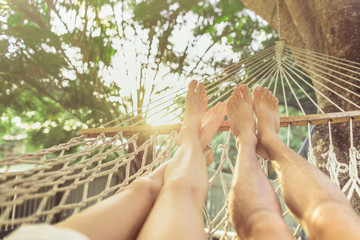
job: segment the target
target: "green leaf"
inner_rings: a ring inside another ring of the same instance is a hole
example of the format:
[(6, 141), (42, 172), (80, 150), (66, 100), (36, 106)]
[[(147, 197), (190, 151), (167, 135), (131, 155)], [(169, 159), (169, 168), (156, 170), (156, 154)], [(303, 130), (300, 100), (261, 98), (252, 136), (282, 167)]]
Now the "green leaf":
[(25, 14), (21, 13), (18, 13), (17, 11), (17, 13), (10, 15), (7, 21), (9, 26), (14, 27), (18, 26), (20, 24), (24, 21), (25, 17)]

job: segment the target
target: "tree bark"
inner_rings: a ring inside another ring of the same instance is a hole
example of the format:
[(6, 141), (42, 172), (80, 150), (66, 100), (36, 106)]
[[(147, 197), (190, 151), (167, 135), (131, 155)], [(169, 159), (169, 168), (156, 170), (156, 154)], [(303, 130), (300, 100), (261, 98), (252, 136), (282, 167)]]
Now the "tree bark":
[[(281, 34), (288, 44), (294, 46), (353, 61), (360, 62), (360, 1), (356, 0), (324, 0), (320, 1), (306, 0), (299, 1), (287, 0), (279, 0), (279, 4), (281, 23)], [(348, 164), (349, 160), (350, 135), (349, 124), (338, 124), (332, 126), (332, 137), (337, 160)], [(274, 29), (279, 30), (275, 0), (243, 0), (244, 4), (250, 9), (267, 21)], [(315, 155), (319, 168), (326, 172), (326, 169), (323, 167), (327, 160), (322, 157), (321, 154), (327, 152), (329, 148), (329, 130), (327, 125), (317, 126), (313, 138), (313, 143), (315, 147)], [(360, 110), (355, 107), (340, 97), (313, 82), (316, 88), (346, 111), (355, 110)], [(317, 80), (330, 87), (355, 103), (360, 105), (360, 99), (353, 94), (336, 87), (318, 78)], [(323, 98), (320, 94), (316, 94), (319, 106), (326, 112), (336, 112), (340, 110)], [(360, 131), (356, 131), (360, 125), (354, 123), (354, 144), (358, 150), (360, 146)], [(355, 209), (360, 213), (360, 199), (355, 192), (351, 200)], [(346, 183), (349, 178), (348, 174), (342, 174), (340, 177), (340, 183), (341, 187)], [(356, 93), (360, 93), (358, 88), (345, 86)], [(340, 84), (336, 79), (330, 79)], [(352, 81), (357, 85), (360, 83)]]

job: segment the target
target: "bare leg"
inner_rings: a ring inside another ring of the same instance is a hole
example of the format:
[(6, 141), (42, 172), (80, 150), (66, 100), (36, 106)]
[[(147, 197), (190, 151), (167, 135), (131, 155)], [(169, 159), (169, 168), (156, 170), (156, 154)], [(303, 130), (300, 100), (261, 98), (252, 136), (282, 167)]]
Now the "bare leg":
[[(211, 141), (224, 119), (225, 114), (227, 111), (226, 103), (218, 102), (215, 106), (208, 110), (202, 120), (202, 127), (201, 127), (199, 132), (200, 138), (200, 143), (203, 150), (204, 150)], [(208, 156), (206, 158), (206, 163), (208, 167), (212, 162), (213, 160), (213, 153), (212, 148), (209, 152)], [(179, 134), (176, 141), (177, 145), (181, 145), (182, 138), (182, 134)]]
[[(205, 112), (208, 99), (204, 86), (200, 82), (195, 92), (197, 81), (192, 81), (189, 85), (189, 90), (186, 99), (186, 109), (181, 141), (180, 146), (172, 160), (167, 167), (164, 178), (164, 186), (161, 191), (149, 216), (139, 234), (138, 239), (205, 239), (204, 226), (202, 215), (202, 208), (205, 200), (208, 187), (206, 164), (202, 149), (199, 133), (201, 120)], [(217, 128), (223, 120), (222, 118), (220, 123), (216, 122)]]
[[(227, 110), (226, 103), (221, 103), (219, 102), (204, 115), (202, 126), (199, 133), (201, 146), (203, 150), (205, 149), (208, 143), (210, 143), (222, 122), (224, 121), (224, 117)], [(213, 151), (211, 150), (206, 158), (206, 163), (208, 167), (212, 162), (213, 160)]]
[(145, 178), (140, 178), (136, 180), (121, 192), (79, 213), (74, 215), (55, 225), (56, 227), (73, 229), (84, 234), (91, 239), (97, 240), (96, 239), (123, 240), (134, 239), (139, 231), (150, 211), (161, 188), (166, 165), (163, 165), (155, 170), (151, 175)]
[(249, 89), (246, 85), (242, 85), (238, 88), (235, 88), (233, 93), (228, 102), (228, 116), (231, 130), (236, 140), (238, 151), (237, 160), (230, 195), (230, 215), (234, 226), (241, 239), (292, 239), (292, 235), (282, 217), (281, 209), (278, 198), (258, 162), (256, 155), (257, 138), (255, 134), (255, 126), (253, 116), (253, 105)]
[[(78, 231), (86, 235), (91, 239), (134, 239), (137, 235), (145, 220), (150, 212), (163, 184), (164, 171), (171, 160), (158, 168), (147, 177), (138, 179), (132, 183), (124, 190), (120, 193), (109, 198), (75, 215), (56, 225), (56, 227), (63, 228), (70, 228)], [(202, 126), (199, 132), (202, 149), (210, 142), (219, 126), (223, 121), (226, 111), (226, 107), (222, 102), (207, 112), (203, 120)], [(212, 158), (212, 154), (207, 159), (211, 164)]]
[(343, 194), (330, 180), (327, 176), (318, 169), (310, 164), (303, 158), (286, 146), (279, 138), (276, 131), (279, 127), (279, 113), (277, 100), (268, 89), (257, 87), (253, 93), (254, 111), (258, 120), (258, 141), (265, 153), (270, 159), (274, 159), (272, 162), (278, 174), (285, 202), (294, 215), (299, 219), (311, 238), (316, 239), (360, 239), (360, 222), (358, 218)]

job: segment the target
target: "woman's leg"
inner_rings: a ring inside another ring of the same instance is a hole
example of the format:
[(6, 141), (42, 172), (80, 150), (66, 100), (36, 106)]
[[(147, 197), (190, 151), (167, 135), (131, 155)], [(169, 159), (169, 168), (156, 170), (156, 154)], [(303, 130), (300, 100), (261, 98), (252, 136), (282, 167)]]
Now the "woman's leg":
[[(208, 98), (203, 84), (192, 81), (189, 85), (189, 90), (186, 99), (186, 106), (184, 123), (181, 131), (182, 137), (181, 136), (180, 146), (165, 172), (164, 179), (164, 185), (159, 195), (151, 212), (139, 234), (138, 239), (206, 239), (204, 231), (204, 223), (202, 215), (202, 208), (206, 197), (208, 186), (208, 181), (206, 165), (206, 161), (203, 154), (203, 146), (212, 139), (203, 140), (199, 135), (201, 120), (206, 110)], [(217, 129), (222, 122), (225, 112), (220, 110), (222, 117), (216, 117), (216, 114), (211, 114), (211, 121), (206, 121), (206, 125), (209, 133), (207, 136), (212, 138)]]
[(82, 233), (93, 240), (99, 239), (118, 240), (120, 239), (127, 240), (135, 238), (149, 213), (162, 186), (164, 172), (166, 168), (166, 163), (155, 170), (150, 176), (143, 178), (139, 178), (133, 182), (122, 191), (121, 192), (94, 205), (87, 209), (78, 213), (55, 225), (57, 228), (70, 228)]
[[(70, 228), (83, 233), (91, 239), (133, 239), (135, 238), (150, 212), (163, 184), (164, 174), (166, 168), (171, 159), (158, 168), (148, 176), (136, 180), (120, 193), (109, 198), (59, 223), (55, 226), (61, 228)], [(202, 127), (199, 132), (202, 149), (205, 149), (206, 145), (210, 142), (224, 118), (226, 111), (226, 105), (219, 103), (213, 108), (209, 110), (203, 119)], [(210, 164), (212, 160), (211, 153), (207, 159)]]

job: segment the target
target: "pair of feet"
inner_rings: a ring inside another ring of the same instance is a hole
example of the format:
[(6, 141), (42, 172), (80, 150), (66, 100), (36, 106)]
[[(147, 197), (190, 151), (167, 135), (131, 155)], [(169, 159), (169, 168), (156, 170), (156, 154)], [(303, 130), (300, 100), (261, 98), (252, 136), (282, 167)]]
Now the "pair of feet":
[[(256, 86), (253, 92), (253, 97), (251, 97), (250, 90), (245, 84), (235, 88), (230, 98), (227, 103), (217, 103), (217, 105), (206, 112), (209, 97), (207, 95), (205, 88), (203, 84), (194, 80), (189, 83), (188, 92), (186, 96), (186, 101), (184, 122), (183, 126), (189, 127), (195, 134), (199, 136), (201, 146), (203, 150), (211, 141), (221, 124), (223, 123), (226, 112), (228, 112), (228, 117), (231, 130), (237, 142), (237, 145), (244, 141), (252, 141), (257, 149), (257, 153), (264, 158), (269, 158), (269, 155), (262, 146), (262, 140), (268, 137), (273, 137), (278, 134), (280, 120), (279, 116), (278, 99), (266, 88), (262, 89), (260, 86)], [(210, 165), (213, 159), (212, 151), (207, 158), (207, 165)], [(180, 145), (182, 140), (182, 132), (176, 142)], [(254, 114), (257, 120), (257, 124), (255, 123)], [(255, 131), (257, 125), (257, 135)]]
[[(187, 93), (186, 98), (185, 114), (184, 119), (183, 126), (177, 139), (177, 144), (180, 145), (184, 137), (183, 135), (187, 133), (185, 129), (190, 129), (195, 135), (199, 137), (201, 147), (202, 147), (203, 152), (213, 138), (219, 127), (224, 121), (224, 117), (227, 111), (226, 103), (218, 102), (214, 107), (207, 111), (208, 101), (209, 98), (205, 89), (203, 83), (192, 80), (189, 84)], [(206, 163), (208, 167), (213, 161), (213, 152), (211, 148), (206, 157)]]
[[(227, 103), (229, 124), (238, 146), (244, 141), (253, 143), (256, 150), (257, 154), (264, 158), (269, 159), (271, 157), (264, 146), (264, 142), (277, 136), (280, 126), (279, 101), (268, 88), (261, 88), (261, 86), (255, 86), (252, 97), (251, 98), (250, 89), (245, 84), (235, 87), (231, 96)], [(253, 118), (255, 114), (256, 120)]]

